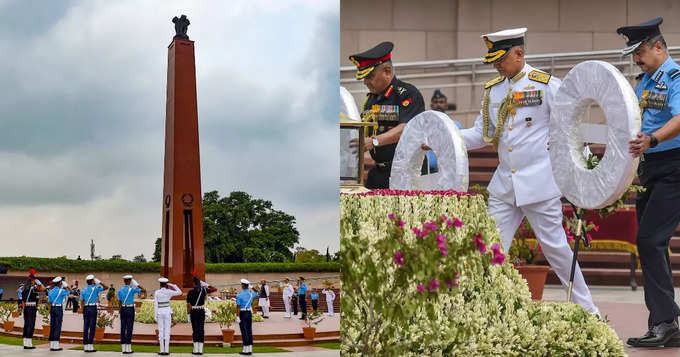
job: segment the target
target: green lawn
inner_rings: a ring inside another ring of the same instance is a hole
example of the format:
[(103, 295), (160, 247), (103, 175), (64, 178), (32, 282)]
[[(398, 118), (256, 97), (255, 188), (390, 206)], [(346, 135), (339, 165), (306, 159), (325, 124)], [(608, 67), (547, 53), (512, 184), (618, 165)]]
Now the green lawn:
[[(0, 335), (0, 344), (10, 345), (23, 346), (23, 338), (4, 336)], [(33, 345), (36, 345), (45, 344), (49, 341), (33, 339)]]
[[(220, 353), (237, 353), (242, 351), (242, 347), (234, 347), (224, 348), (220, 347), (204, 346), (204, 353), (211, 353), (215, 354)], [(253, 346), (253, 353), (260, 353), (289, 352), (290, 351), (275, 347), (267, 346)], [(149, 353), (156, 353), (160, 350), (158, 346), (142, 345), (133, 345), (132, 350), (136, 352)], [(118, 344), (106, 344), (102, 345), (95, 345), (95, 349), (99, 351), (106, 351), (121, 352), (121, 346)], [(170, 353), (191, 353), (193, 350), (193, 346), (170, 346)], [(83, 346), (80, 346), (71, 348), (71, 350), (83, 350)]]
[(338, 342), (327, 342), (325, 343), (317, 343), (312, 345), (315, 347), (325, 348), (327, 349), (340, 350), (340, 343)]

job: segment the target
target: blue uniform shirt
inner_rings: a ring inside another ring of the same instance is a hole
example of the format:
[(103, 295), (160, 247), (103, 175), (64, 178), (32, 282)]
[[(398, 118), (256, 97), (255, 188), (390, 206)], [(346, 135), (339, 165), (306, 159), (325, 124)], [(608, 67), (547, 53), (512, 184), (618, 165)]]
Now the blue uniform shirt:
[(310, 292), (310, 298), (313, 300), (318, 300), (319, 295), (318, 292)]
[(302, 283), (301, 283), (299, 288), (298, 290), (298, 294), (300, 295), (304, 295), (306, 293), (307, 289), (307, 288), (306, 284)]
[(257, 293), (253, 291), (249, 290), (243, 290), (237, 295), (236, 299), (236, 303), (239, 308), (244, 309), (252, 309), (251, 305), (253, 300), (257, 295)]
[[(651, 77), (646, 72), (635, 88), (635, 92), (638, 98), (647, 103), (642, 115), (642, 132), (648, 135), (651, 134), (666, 124), (671, 118), (680, 114), (680, 66), (669, 56), (666, 60)], [(649, 149), (645, 152), (650, 153), (664, 151), (680, 147), (680, 136), (676, 136), (675, 138), (660, 143), (655, 147)]]
[(4, 290), (0, 288), (0, 294), (3, 294), (4, 292)]
[(100, 293), (104, 290), (101, 286), (97, 285), (89, 285), (84, 289), (82, 290), (81, 295), (84, 304), (96, 304), (98, 301), (99, 293)]
[(58, 287), (54, 287), (49, 291), (48, 296), (48, 302), (54, 305), (55, 304), (63, 304), (63, 301), (66, 296), (70, 295), (70, 292), (62, 288)]
[(134, 295), (137, 294), (141, 293), (141, 289), (137, 288), (133, 288), (129, 285), (125, 285), (119, 289), (118, 294), (118, 300), (124, 305), (130, 305), (134, 304)]

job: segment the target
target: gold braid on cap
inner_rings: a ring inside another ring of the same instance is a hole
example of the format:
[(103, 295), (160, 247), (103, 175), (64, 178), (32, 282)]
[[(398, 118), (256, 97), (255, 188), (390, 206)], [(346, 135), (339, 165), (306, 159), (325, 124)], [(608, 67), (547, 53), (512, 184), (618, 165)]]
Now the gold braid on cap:
[(498, 115), (498, 119), (495, 128), (494, 134), (492, 138), (487, 137), (490, 118), (489, 117), (489, 112), (490, 92), (491, 88), (487, 88), (484, 93), (483, 106), (482, 104), (483, 132), (483, 140), (487, 143), (492, 143), (495, 150), (497, 150), (499, 141), (507, 119), (508, 113), (516, 114), (516, 110), (512, 105), (512, 91), (507, 95), (500, 104)]

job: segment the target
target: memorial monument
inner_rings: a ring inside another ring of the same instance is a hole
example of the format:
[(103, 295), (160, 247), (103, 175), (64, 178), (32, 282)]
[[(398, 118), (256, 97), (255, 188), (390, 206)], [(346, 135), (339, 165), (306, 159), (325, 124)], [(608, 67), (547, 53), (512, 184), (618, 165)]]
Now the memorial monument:
[(176, 34), (168, 48), (168, 57), (164, 180), (162, 214), (161, 275), (184, 288), (193, 287), (192, 277), (194, 269), (200, 279), (205, 280), (205, 272), (201, 182), (196, 87), (194, 44), (187, 35), (187, 29), (190, 22), (183, 14), (180, 18), (173, 18)]

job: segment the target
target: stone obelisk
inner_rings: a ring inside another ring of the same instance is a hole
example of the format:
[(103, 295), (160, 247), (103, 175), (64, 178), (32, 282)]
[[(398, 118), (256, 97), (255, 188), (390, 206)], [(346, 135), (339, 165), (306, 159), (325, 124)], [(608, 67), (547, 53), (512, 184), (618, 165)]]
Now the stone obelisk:
[(195, 268), (198, 278), (205, 280), (203, 225), (197, 105), (194, 42), (190, 40), (186, 33), (189, 21), (184, 14), (180, 18), (174, 17), (176, 34), (168, 49), (165, 155), (164, 165), (163, 216), (161, 253), (161, 275), (184, 288), (193, 287), (192, 274)]

